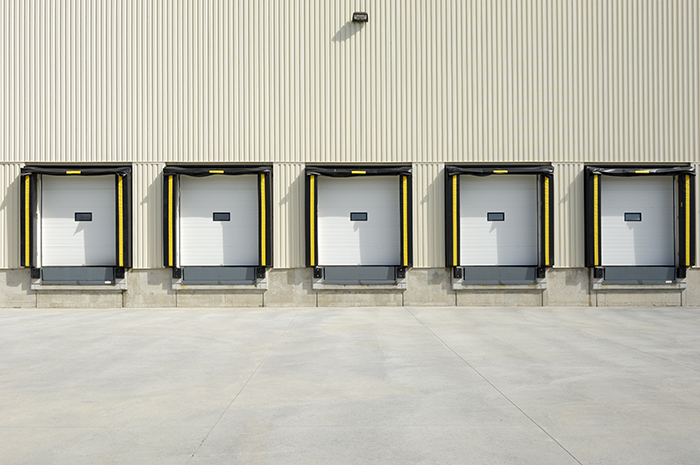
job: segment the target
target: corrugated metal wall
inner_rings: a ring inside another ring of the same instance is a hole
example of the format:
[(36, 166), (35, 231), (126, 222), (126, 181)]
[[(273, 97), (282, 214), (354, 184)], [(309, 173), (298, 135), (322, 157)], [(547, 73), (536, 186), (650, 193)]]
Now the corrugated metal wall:
[(0, 164), (0, 268), (19, 268), (20, 241), (19, 239), (20, 189), (19, 185), (20, 164)]
[[(700, 87), (699, 83), (700, 5), (696, 0), (579, 0), (418, 0), (374, 2), (356, 0), (250, 1), (120, 0), (7, 0), (0, 3), (0, 133), (2, 161), (275, 161), (286, 162), (407, 161), (438, 162), (467, 161), (697, 161), (700, 148)], [(364, 26), (348, 22), (355, 10), (367, 10), (370, 20)]]
[[(8, 0), (0, 3), (0, 154), (4, 193), (0, 221), (0, 267), (17, 267), (17, 221), (15, 180), (20, 162), (134, 162), (134, 263), (138, 268), (160, 266), (160, 171), (166, 162), (275, 162), (275, 267), (303, 267), (303, 163), (336, 162), (358, 163), (387, 162), (414, 163), (415, 265), (444, 266), (442, 166), (454, 162), (554, 162), (557, 202), (556, 261), (559, 266), (583, 266), (582, 191), (580, 173), (584, 162), (700, 162), (700, 3), (694, 0), (522, 0), (448, 0), (385, 2), (358, 0), (310, 0), (285, 2), (152, 0), (71, 0)], [(367, 25), (349, 23), (353, 10), (369, 12)]]
[(419, 267), (445, 267), (445, 256), (444, 176), (444, 163), (419, 163), (413, 165), (413, 183), (414, 189), (413, 202), (414, 222), (413, 226), (414, 234), (414, 266)]
[(555, 267), (585, 267), (585, 262), (584, 258), (585, 248), (584, 211), (584, 188), (583, 175), (584, 163), (554, 163), (554, 199), (556, 203), (554, 211), (555, 232)]
[(162, 239), (163, 215), (162, 201), (163, 183), (162, 171), (165, 165), (156, 163), (140, 163), (133, 165), (133, 258), (134, 268), (158, 268), (163, 266), (163, 243)]
[(273, 198), (274, 202), (273, 219), (273, 231), (274, 235), (273, 258), (274, 267), (281, 268), (296, 268), (305, 266), (305, 252), (304, 206), (305, 192), (304, 165), (295, 163), (274, 164), (273, 177)]

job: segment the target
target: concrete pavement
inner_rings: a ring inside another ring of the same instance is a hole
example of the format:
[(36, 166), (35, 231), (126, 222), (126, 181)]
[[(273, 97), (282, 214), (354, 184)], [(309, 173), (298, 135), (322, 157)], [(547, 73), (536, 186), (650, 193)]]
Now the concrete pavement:
[(690, 308), (366, 308), (101, 310), (0, 309), (0, 464), (381, 464), (387, 463), (494, 464), (696, 464), (700, 453), (700, 310)]

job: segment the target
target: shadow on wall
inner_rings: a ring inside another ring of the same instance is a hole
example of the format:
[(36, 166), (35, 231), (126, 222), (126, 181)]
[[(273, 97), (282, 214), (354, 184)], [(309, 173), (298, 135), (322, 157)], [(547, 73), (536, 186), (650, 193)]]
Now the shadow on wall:
[[(2, 201), (0, 204), (0, 215), (5, 214), (5, 224), (15, 224), (19, 225), (20, 219), (19, 211), (20, 193), (21, 176), (17, 176), (7, 185), (5, 190), (2, 194)], [(8, 241), (3, 245), (6, 247), (5, 251), (7, 254), (4, 266), (10, 268), (18, 268), (20, 261), (20, 244), (19, 235), (11, 234), (6, 234), (5, 241)]]
[(356, 34), (364, 27), (365, 23), (355, 23), (348, 21), (341, 29), (337, 31), (335, 35), (331, 38), (333, 42), (342, 42), (347, 40), (351, 37)]
[(6, 270), (6, 279), (5, 286), (8, 288), (18, 288), (25, 292), (30, 293), (31, 291), (30, 273), (25, 268), (21, 268), (17, 270)]
[[(161, 268), (157, 270), (150, 270), (147, 274), (147, 283), (151, 286), (158, 286), (169, 294), (173, 293), (171, 285), (171, 268), (162, 268), (164, 261), (162, 242), (163, 234), (163, 208), (162, 199), (165, 176), (161, 171), (147, 183), (146, 191), (134, 212), (134, 217), (145, 218), (148, 239), (142, 238), (144, 242), (162, 245), (148, 248), (145, 262), (146, 268)], [(137, 255), (136, 247), (132, 250), (135, 267)], [(166, 274), (164, 279), (163, 270)]]
[[(287, 225), (286, 233), (291, 237), (289, 243), (291, 247), (291, 253), (295, 253), (296, 256), (288, 255), (286, 260), (290, 260), (287, 266), (293, 268), (297, 266), (305, 266), (305, 252), (306, 246), (305, 237), (305, 174), (303, 168), (297, 175), (286, 190), (284, 196), (279, 200), (280, 214), (280, 218), (273, 218), (273, 226), (275, 221), (285, 221)], [(300, 211), (302, 221), (295, 222), (291, 221), (292, 216), (297, 214)], [(282, 206), (286, 206), (286, 213), (282, 212)], [(293, 225), (297, 226), (292, 231), (289, 227)], [(273, 255), (273, 261), (277, 259)]]

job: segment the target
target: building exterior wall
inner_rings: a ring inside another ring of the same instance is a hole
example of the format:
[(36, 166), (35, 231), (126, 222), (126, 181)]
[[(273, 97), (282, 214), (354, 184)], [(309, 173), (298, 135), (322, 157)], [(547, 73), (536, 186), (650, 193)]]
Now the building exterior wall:
[(304, 249), (305, 245), (304, 218), (304, 178), (303, 173), (304, 165), (300, 163), (281, 163), (273, 165), (273, 203), (274, 207), (273, 216), (274, 245), (273, 250), (273, 262), (275, 268), (301, 268), (305, 267)]
[(2, 198), (0, 201), (0, 268), (16, 268), (20, 266), (19, 259), (20, 242), (19, 237), (19, 207), (20, 203), (19, 188), (19, 177), (21, 166), (19, 163), (0, 163), (0, 195)]
[(584, 231), (584, 202), (583, 163), (554, 163), (555, 174), (554, 179), (554, 197), (557, 204), (555, 211), (555, 267), (580, 268), (584, 266), (584, 248), (585, 244)]
[[(44, 0), (7, 0), (0, 6), (0, 90), (0, 138), (3, 142), (2, 161), (9, 162), (364, 162), (641, 162), (696, 161), (700, 147), (699, 71), (700, 5), (694, 0), (594, 1), (470, 1), (456, 0), (384, 2), (311, 0), (283, 2), (81, 0), (68, 2)], [(348, 22), (353, 11), (367, 10), (370, 20), (363, 25)]]
[(135, 163), (133, 167), (133, 232), (135, 240), (133, 241), (134, 269), (142, 269), (159, 268), (163, 266), (162, 228), (163, 224), (162, 197), (162, 187), (163, 177), (161, 173), (166, 164), (160, 163)]
[[(692, 164), (700, 169), (700, 6), (695, 0), (662, 1), (457, 0), (382, 2), (351, 0), (280, 2), (80, 0), (63, 3), (47, 0), (8, 0), (0, 5), (0, 270), (7, 275), (7, 305), (50, 305), (50, 292), (28, 290), (26, 270), (19, 270), (19, 170), (25, 164), (127, 164), (133, 166), (133, 283), (122, 300), (124, 306), (175, 306), (198, 300), (172, 291), (162, 256), (162, 169), (168, 164), (205, 163), (273, 164), (274, 258), (269, 291), (239, 299), (241, 305), (342, 304), (348, 298), (329, 292), (315, 291), (299, 280), (310, 278), (304, 266), (304, 169), (307, 164), (413, 164), (414, 266), (405, 292), (377, 292), (376, 302), (422, 306), (433, 302), (471, 304), (599, 305), (625, 301), (622, 291), (593, 291), (584, 264), (583, 167), (590, 163)], [(444, 166), (453, 163), (534, 163), (554, 165), (555, 264), (544, 292), (492, 291), (473, 294), (451, 291), (444, 256)], [(663, 302), (700, 305), (698, 290), (649, 291)], [(237, 299), (216, 291), (207, 294), (212, 303), (229, 304)], [(358, 24), (349, 21), (353, 11), (368, 11), (369, 23)], [(108, 306), (120, 301), (109, 294), (91, 300)], [(55, 306), (73, 301), (69, 295), (56, 295)], [(689, 270), (688, 287), (694, 286), (696, 270)], [(696, 218), (700, 201), (700, 189), (695, 189)], [(365, 292), (359, 302), (374, 302)], [(696, 244), (700, 244), (700, 228), (696, 228)]]
[(445, 228), (444, 211), (445, 207), (444, 200), (444, 163), (415, 163), (413, 167), (414, 197), (414, 266), (418, 268), (437, 268), (445, 266)]

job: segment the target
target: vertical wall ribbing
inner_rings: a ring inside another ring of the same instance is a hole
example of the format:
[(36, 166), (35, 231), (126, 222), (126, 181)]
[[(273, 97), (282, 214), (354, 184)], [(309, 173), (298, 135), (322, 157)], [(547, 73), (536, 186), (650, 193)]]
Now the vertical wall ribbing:
[(20, 164), (0, 164), (0, 197), (2, 200), (0, 203), (0, 268), (15, 268), (19, 267), (20, 242), (19, 237), (19, 211), (20, 205), (19, 192), (20, 194), (19, 184)]
[[(71, 162), (210, 162), (343, 162), (568, 161), (629, 162), (697, 161), (700, 147), (700, 87), (698, 83), (699, 5), (695, 0), (485, 1), (450, 0), (358, 3), (354, 0), (287, 2), (149, 0), (141, 2), (96, 0), (57, 2), (46, 0), (7, 0), (0, 5), (0, 138), (3, 142), (0, 161)], [(363, 26), (349, 22), (353, 10), (366, 9), (371, 20)]]
[[(583, 266), (582, 188), (579, 177), (584, 162), (700, 162), (700, 4), (694, 0), (618, 0), (437, 1), (369, 2), (350, 0), (287, 2), (148, 0), (142, 2), (95, 0), (10, 0), (0, 3), (0, 163), (4, 163), (5, 192), (13, 193), (15, 163), (90, 162), (134, 163), (135, 266), (160, 266), (159, 170), (165, 162), (226, 162), (275, 163), (275, 266), (294, 267), (303, 264), (302, 186), (298, 182), (303, 162), (397, 162), (415, 164), (416, 266), (442, 266), (441, 195), (422, 204), (423, 193), (438, 190), (428, 180), (442, 181), (436, 170), (450, 162), (555, 162), (557, 266)], [(14, 200), (5, 197), (2, 207), (0, 266), (14, 266)], [(353, 11), (368, 11), (371, 20), (363, 26), (348, 22)]]
[(444, 164), (438, 163), (421, 163), (413, 165), (414, 199), (414, 254), (416, 267), (431, 267), (436, 268), (445, 266), (445, 249), (444, 240), (445, 234), (444, 227), (445, 223), (444, 214)]
[(557, 203), (554, 210), (555, 240), (555, 267), (584, 267), (584, 216), (583, 171), (584, 165), (580, 163), (554, 163), (554, 198)]
[(273, 174), (273, 224), (274, 246), (273, 251), (274, 267), (281, 268), (293, 268), (304, 267), (304, 249), (305, 245), (304, 238), (305, 231), (304, 226), (304, 165), (296, 163), (280, 163), (274, 165)]
[(133, 232), (134, 236), (133, 257), (134, 268), (159, 268), (163, 266), (162, 249), (162, 171), (165, 165), (154, 163), (140, 163), (133, 166)]

